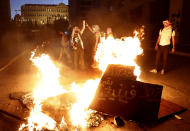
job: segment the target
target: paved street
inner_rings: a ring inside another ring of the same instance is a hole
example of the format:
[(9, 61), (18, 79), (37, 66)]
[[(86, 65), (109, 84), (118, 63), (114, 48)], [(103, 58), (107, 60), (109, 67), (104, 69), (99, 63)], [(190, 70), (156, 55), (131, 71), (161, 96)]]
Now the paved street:
[[(124, 127), (120, 128), (116, 128), (111, 125), (109, 121), (102, 123), (105, 125), (93, 130), (124, 130), (128, 129), (132, 131), (137, 130), (170, 131), (190, 131), (190, 99), (190, 69), (189, 71), (190, 63), (190, 57), (186, 56), (178, 55), (178, 53), (174, 54), (170, 54), (168, 64), (168, 72), (163, 75), (159, 74), (161, 73), (155, 74), (150, 73), (149, 71), (153, 66), (155, 58), (155, 52), (152, 50), (144, 50), (144, 55), (138, 57), (137, 62), (140, 66), (142, 71), (141, 76), (141, 80), (148, 83), (153, 83), (163, 85), (163, 89), (162, 98), (177, 104), (186, 108), (188, 110), (178, 115), (185, 120), (179, 120), (174, 117), (171, 117), (167, 119), (162, 120), (150, 125), (132, 126), (127, 122)], [(31, 62), (28, 61), (28, 57), (22, 57), (15, 62), (6, 69), (0, 72), (0, 116), (0, 131), (12, 131), (17, 130), (21, 121), (14, 117), (1, 111), (9, 112), (11, 114), (19, 114), (20, 107), (18, 102), (14, 100), (9, 100), (9, 94), (15, 92), (31, 92), (34, 86), (35, 76), (35, 69), (31, 66)], [(72, 75), (73, 80), (75, 79), (79, 79), (83, 80), (91, 78), (95, 78), (95, 76), (100, 75), (95, 71), (89, 70), (89, 71), (77, 73), (71, 70), (69, 74), (64, 74), (63, 78), (68, 77)], [(6, 59), (1, 59), (0, 67), (6, 64), (10, 60)]]
[(181, 53), (176, 52), (176, 54), (171, 54), (169, 55), (168, 66), (168, 71), (165, 75), (161, 75), (160, 72), (157, 74), (153, 74), (148, 71), (153, 67), (153, 66), (155, 58), (155, 52), (151, 50), (147, 51), (145, 49), (145, 53), (140, 64), (142, 68), (142, 70), (141, 79), (146, 82), (158, 84), (163, 85), (163, 89), (162, 98), (177, 104), (186, 108), (188, 110), (184, 112), (179, 115), (185, 120), (178, 120), (175, 118), (168, 119), (160, 123), (151, 129), (152, 130), (166, 130), (177, 131), (186, 130), (184, 131), (190, 130), (190, 112), (188, 109), (190, 109), (190, 101), (189, 97), (190, 93), (190, 89), (189, 87), (190, 83), (189, 79), (190, 75), (190, 69), (189, 71), (190, 63), (190, 58), (187, 53), (187, 56), (177, 55)]

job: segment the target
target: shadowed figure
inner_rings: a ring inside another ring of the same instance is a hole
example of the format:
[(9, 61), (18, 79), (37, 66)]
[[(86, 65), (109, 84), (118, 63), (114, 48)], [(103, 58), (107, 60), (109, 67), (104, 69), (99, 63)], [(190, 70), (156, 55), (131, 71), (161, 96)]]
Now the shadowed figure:
[(69, 39), (67, 35), (63, 32), (60, 32), (61, 36), (62, 34), (61, 43), (61, 47), (59, 56), (59, 60), (61, 60), (63, 55), (65, 55), (66, 59), (66, 61), (64, 61), (70, 65), (72, 62), (71, 56), (69, 50), (69, 44), (68, 46), (69, 42)]

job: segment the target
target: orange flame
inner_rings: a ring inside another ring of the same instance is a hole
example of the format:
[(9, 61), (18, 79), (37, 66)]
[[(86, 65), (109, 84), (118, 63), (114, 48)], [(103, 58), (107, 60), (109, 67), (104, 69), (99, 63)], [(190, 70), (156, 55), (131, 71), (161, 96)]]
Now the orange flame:
[(80, 87), (80, 86), (73, 83), (72, 87), (72, 91), (75, 92), (75, 93), (77, 97), (77, 102), (73, 105), (71, 110), (70, 111), (70, 115), (72, 123), (75, 126), (80, 126), (84, 128), (86, 125), (86, 120), (89, 115), (88, 108), (93, 99), (97, 88), (99, 83), (100, 79), (95, 79), (97, 80), (88, 80), (84, 85)]
[(139, 55), (143, 53), (143, 51), (140, 46), (140, 41), (137, 36), (137, 34), (133, 37), (123, 37), (120, 39), (115, 39), (112, 37), (108, 37), (107, 39), (104, 37), (102, 38), (100, 43), (99, 43), (97, 51), (95, 56), (95, 60), (97, 61), (99, 65), (99, 69), (103, 71), (104, 72), (108, 65), (109, 64), (117, 64), (126, 65), (135, 66), (135, 70), (134, 74), (138, 77), (140, 74), (140, 67), (136, 64), (135, 60), (137, 55)]
[(55, 67), (55, 66), (51, 60), (48, 55), (42, 54), (41, 57), (36, 57), (34, 58), (35, 53), (33, 51), (30, 59), (34, 64), (34, 65), (38, 67), (40, 73), (39, 78), (40, 76), (39, 82), (36, 88), (38, 88), (33, 92), (34, 102), (33, 102), (35, 105), (33, 109), (30, 113), (30, 117), (28, 119), (28, 124), (24, 124), (18, 129), (21, 130), (22, 130), (27, 127), (30, 131), (31, 131), (35, 130), (33, 129), (40, 130), (44, 128), (54, 130), (52, 129), (56, 129), (56, 123), (53, 119), (41, 112), (41, 102), (45, 99), (49, 98), (49, 97), (58, 95), (63, 93), (66, 92), (61, 86), (58, 79), (60, 75), (59, 73), (59, 69)]
[[(88, 116), (88, 107), (93, 99), (94, 95), (99, 83), (99, 79), (95, 80), (88, 80), (83, 86), (73, 83), (72, 86), (71, 90), (64, 90), (64, 89), (59, 83), (59, 79), (58, 79), (60, 75), (59, 73), (59, 69), (55, 66), (51, 60), (48, 55), (43, 54), (39, 57), (34, 57), (34, 53), (33, 51), (31, 59), (35, 66), (37, 66), (40, 72), (40, 79), (36, 88), (38, 88), (33, 92), (34, 102), (35, 106), (31, 112), (27, 122), (29, 123), (27, 124), (22, 124), (19, 130), (24, 130), (24, 128), (28, 128), (28, 130), (33, 131), (34, 129), (37, 130), (47, 129), (51, 130), (55, 130), (57, 129), (55, 120), (43, 113), (42, 112), (41, 105), (42, 101), (50, 97), (69, 92), (73, 92), (77, 97), (77, 102), (72, 105), (72, 109), (70, 111), (70, 115), (73, 126), (80, 127), (85, 127), (86, 123), (86, 119)], [(64, 121), (63, 117), (61, 122), (60, 127), (66, 124)]]
[[(84, 84), (80, 84), (73, 83), (70, 90), (66, 90), (60, 85), (59, 80), (60, 75), (59, 70), (54, 64), (48, 55), (43, 54), (39, 57), (34, 57), (34, 51), (30, 59), (39, 70), (39, 81), (33, 93), (34, 101), (35, 106), (31, 112), (27, 122), (27, 124), (22, 124), (19, 130), (23, 130), (27, 127), (29, 131), (46, 129), (53, 130), (57, 130), (62, 127), (68, 125), (65, 121), (64, 116), (58, 128), (56, 123), (53, 119), (42, 112), (41, 105), (42, 101), (50, 97), (62, 94), (69, 92), (73, 92), (76, 96), (77, 100), (72, 106), (71, 110), (69, 111), (70, 115), (70, 119), (74, 127), (80, 127), (85, 128), (87, 125), (87, 120), (89, 115), (92, 111), (88, 109), (89, 106), (95, 94), (97, 88), (101, 78), (94, 80), (87, 80)], [(135, 66), (135, 70), (134, 74), (139, 77), (140, 73), (140, 68), (135, 62), (136, 56), (143, 52), (140, 46), (140, 42), (136, 35), (135, 37), (124, 37), (121, 39), (115, 39), (112, 37), (105, 38), (105, 37), (101, 38), (101, 42), (99, 43), (95, 58), (99, 65), (99, 68), (103, 73), (108, 65), (109, 64), (117, 64)]]

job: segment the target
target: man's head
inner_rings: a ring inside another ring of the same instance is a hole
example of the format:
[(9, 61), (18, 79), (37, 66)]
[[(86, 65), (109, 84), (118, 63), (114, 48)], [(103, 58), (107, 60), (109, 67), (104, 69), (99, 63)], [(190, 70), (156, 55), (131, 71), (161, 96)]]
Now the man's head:
[(60, 32), (60, 36), (61, 34), (63, 36), (66, 41), (68, 38), (67, 34), (64, 33), (66, 32)]
[(113, 28), (109, 27), (107, 29), (107, 34), (112, 34), (112, 29)]
[(171, 25), (170, 21), (168, 20), (164, 20), (163, 23), (164, 27), (167, 27)]
[(97, 25), (92, 25), (92, 28), (94, 32), (99, 32), (100, 31), (100, 27)]
[(75, 26), (73, 29), (74, 33), (79, 33), (80, 31), (79, 27)]

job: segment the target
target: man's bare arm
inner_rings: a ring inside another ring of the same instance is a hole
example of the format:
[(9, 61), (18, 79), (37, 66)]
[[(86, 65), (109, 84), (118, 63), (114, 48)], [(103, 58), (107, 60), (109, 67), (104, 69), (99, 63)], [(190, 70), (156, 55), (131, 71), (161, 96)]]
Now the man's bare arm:
[(158, 45), (160, 41), (161, 35), (159, 35), (155, 46), (155, 50), (157, 50), (158, 49)]
[(175, 51), (175, 36), (172, 36), (172, 46), (173, 44), (172, 53), (176, 52)]
[(91, 32), (94, 33), (94, 32), (91, 27), (87, 24), (86, 25)]
[(82, 35), (85, 29), (85, 20), (83, 20), (83, 26), (81, 30), (80, 31), (81, 35)]

